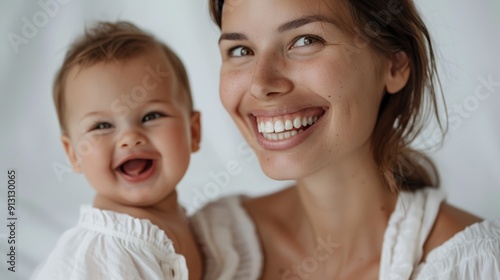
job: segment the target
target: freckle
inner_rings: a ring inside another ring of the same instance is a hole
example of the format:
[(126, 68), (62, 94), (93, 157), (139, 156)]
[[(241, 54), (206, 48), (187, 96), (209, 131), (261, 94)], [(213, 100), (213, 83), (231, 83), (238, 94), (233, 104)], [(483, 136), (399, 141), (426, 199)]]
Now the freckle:
[(337, 137), (340, 135), (336, 134)]
[(383, 206), (379, 209), (382, 211), (385, 211), (386, 210), (385, 206)]
[(328, 98), (331, 98), (331, 95), (328, 95)]

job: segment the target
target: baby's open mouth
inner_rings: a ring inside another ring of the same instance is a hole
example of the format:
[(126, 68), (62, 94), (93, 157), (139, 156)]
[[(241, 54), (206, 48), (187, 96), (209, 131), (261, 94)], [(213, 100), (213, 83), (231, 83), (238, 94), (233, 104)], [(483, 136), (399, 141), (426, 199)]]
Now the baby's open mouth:
[(121, 165), (119, 166), (119, 170), (126, 175), (134, 177), (134, 176), (138, 176), (152, 168), (153, 162), (151, 159), (130, 159), (132, 160), (128, 160)]

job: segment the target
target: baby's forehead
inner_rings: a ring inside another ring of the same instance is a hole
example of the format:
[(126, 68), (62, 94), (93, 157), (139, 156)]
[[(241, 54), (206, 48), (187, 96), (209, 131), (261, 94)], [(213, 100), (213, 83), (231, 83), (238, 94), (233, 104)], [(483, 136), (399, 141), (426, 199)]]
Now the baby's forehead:
[[(124, 59), (116, 59), (108, 61), (103, 61), (85, 65), (76, 65), (69, 70), (66, 82), (65, 106), (82, 99), (82, 95), (88, 94), (82, 88), (90, 90), (96, 89), (103, 93), (96, 97), (104, 102), (111, 102), (102, 88), (108, 87), (113, 91), (120, 90), (124, 100), (141, 100), (146, 96), (150, 96), (146, 99), (165, 96), (157, 94), (163, 93), (181, 106), (187, 108), (191, 112), (188, 93), (180, 80), (179, 75), (170, 61), (159, 49), (154, 51), (144, 52), (135, 56)], [(95, 84), (94, 88), (91, 84)]]

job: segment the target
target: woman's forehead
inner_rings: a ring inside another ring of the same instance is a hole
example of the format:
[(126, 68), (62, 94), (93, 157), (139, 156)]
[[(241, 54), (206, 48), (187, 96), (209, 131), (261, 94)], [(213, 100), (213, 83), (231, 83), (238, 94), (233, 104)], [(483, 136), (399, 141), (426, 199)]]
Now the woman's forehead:
[(260, 25), (277, 30), (281, 26), (298, 18), (313, 17), (321, 17), (327, 21), (336, 22), (341, 28), (352, 22), (347, 2), (340, 0), (255, 0), (248, 1), (241, 0), (224, 1), (222, 16), (222, 30), (229, 28), (255, 28)]

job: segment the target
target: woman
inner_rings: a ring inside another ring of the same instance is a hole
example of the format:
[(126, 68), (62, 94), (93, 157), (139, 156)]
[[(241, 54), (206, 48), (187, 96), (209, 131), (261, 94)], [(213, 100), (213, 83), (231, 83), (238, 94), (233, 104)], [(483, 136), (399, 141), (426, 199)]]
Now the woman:
[(206, 279), (500, 279), (500, 222), (485, 221), (443, 202), (443, 195), (437, 188), (438, 178), (431, 161), (423, 154), (411, 148), (410, 144), (433, 114), (438, 118), (435, 87), (438, 83), (432, 45), (426, 29), (411, 0), (361, 1), (317, 0), (280, 0), (226, 1), (214, 0), (210, 2), (212, 15), (222, 32), (219, 42), (222, 58), (220, 93), (223, 104), (256, 154), (265, 173), (273, 179), (295, 179), (297, 185), (271, 195), (257, 198), (229, 197), (208, 205), (194, 216), (194, 223), (206, 254)]

